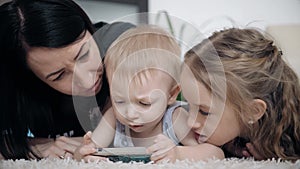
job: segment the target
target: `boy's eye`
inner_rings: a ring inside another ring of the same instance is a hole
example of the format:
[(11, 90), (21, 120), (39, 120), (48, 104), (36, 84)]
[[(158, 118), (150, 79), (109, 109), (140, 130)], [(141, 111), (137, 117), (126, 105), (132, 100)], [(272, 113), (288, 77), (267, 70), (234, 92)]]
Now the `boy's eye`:
[(143, 106), (151, 106), (151, 103), (147, 102), (144, 102), (140, 101), (139, 104)]
[(124, 101), (113, 101), (117, 104), (121, 104), (125, 102)]
[(199, 113), (205, 116), (207, 116), (211, 113), (203, 111), (200, 109), (199, 108)]

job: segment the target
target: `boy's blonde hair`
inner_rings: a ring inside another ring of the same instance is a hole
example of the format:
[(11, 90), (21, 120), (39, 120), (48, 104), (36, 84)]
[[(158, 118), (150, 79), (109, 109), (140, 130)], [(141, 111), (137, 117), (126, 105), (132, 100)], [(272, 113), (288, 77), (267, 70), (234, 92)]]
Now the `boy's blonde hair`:
[(132, 79), (134, 83), (144, 83), (143, 79), (147, 79), (151, 76), (155, 76), (155, 70), (160, 70), (170, 75), (174, 80), (177, 84), (179, 82), (180, 70), (180, 64), (181, 66), (180, 57), (180, 48), (175, 39), (168, 33), (162, 29), (156, 26), (148, 25), (143, 26), (139, 26), (135, 28), (130, 29), (117, 38), (108, 50), (104, 62), (106, 69), (109, 82), (110, 84), (113, 78), (114, 79), (123, 83), (129, 83)]

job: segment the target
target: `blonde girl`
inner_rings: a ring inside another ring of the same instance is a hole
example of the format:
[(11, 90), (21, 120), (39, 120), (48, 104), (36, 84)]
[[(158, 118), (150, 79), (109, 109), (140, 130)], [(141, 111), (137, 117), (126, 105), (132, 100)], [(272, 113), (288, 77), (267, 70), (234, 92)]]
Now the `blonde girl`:
[[(299, 80), (296, 74), (282, 58), (282, 52), (274, 45), (273, 41), (267, 38), (261, 33), (254, 29), (242, 29), (232, 28), (215, 33), (206, 40), (203, 41), (186, 53), (183, 69), (181, 75), (181, 85), (183, 94), (189, 104), (189, 118), (187, 122), (191, 128), (199, 144), (198, 148), (186, 146), (180, 147), (177, 146), (166, 153), (166, 157), (170, 157), (174, 159), (203, 159), (201, 155), (196, 156), (192, 153), (208, 153), (201, 145), (204, 143), (212, 144), (222, 150), (224, 146), (233, 140), (237, 137), (252, 143), (260, 157), (259, 159), (278, 158), (294, 161), (300, 158), (300, 91)], [(219, 152), (215, 151), (211, 156), (216, 156)], [(234, 148), (231, 152), (235, 152)]]

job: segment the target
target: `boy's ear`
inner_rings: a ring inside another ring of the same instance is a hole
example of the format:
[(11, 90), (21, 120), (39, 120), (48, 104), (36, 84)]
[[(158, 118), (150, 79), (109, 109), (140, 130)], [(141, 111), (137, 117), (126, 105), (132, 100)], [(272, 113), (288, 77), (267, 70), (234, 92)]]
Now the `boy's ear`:
[(175, 86), (174, 85), (170, 91), (168, 99), (168, 105), (169, 105), (173, 104), (176, 100), (177, 97), (181, 90), (180, 86), (177, 84)]
[(251, 115), (250, 119), (252, 122), (256, 122), (265, 114), (267, 107), (266, 103), (264, 103), (266, 102), (260, 99), (254, 99), (252, 103), (252, 105), (254, 108), (254, 110)]

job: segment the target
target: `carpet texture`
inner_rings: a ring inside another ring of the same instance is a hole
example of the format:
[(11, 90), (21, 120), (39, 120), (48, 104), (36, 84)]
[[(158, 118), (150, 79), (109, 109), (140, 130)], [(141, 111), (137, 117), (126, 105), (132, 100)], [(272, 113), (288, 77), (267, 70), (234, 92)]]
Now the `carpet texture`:
[(294, 163), (288, 162), (284, 162), (277, 160), (255, 161), (252, 159), (240, 159), (232, 158), (234, 159), (214, 160), (210, 160), (206, 162), (202, 161), (195, 162), (187, 161), (178, 161), (174, 163), (170, 163), (154, 164), (150, 162), (146, 164), (133, 162), (134, 163), (110, 162), (106, 162), (102, 161), (97, 163), (93, 162), (88, 163), (80, 162), (70, 159), (44, 159), (39, 161), (33, 160), (32, 161), (20, 160), (15, 161), (11, 160), (4, 160), (0, 161), (0, 168), (3, 169), (92, 169), (118, 169), (116, 168), (125, 169), (173, 169), (186, 169), (184, 168), (193, 169), (300, 169), (300, 160)]

